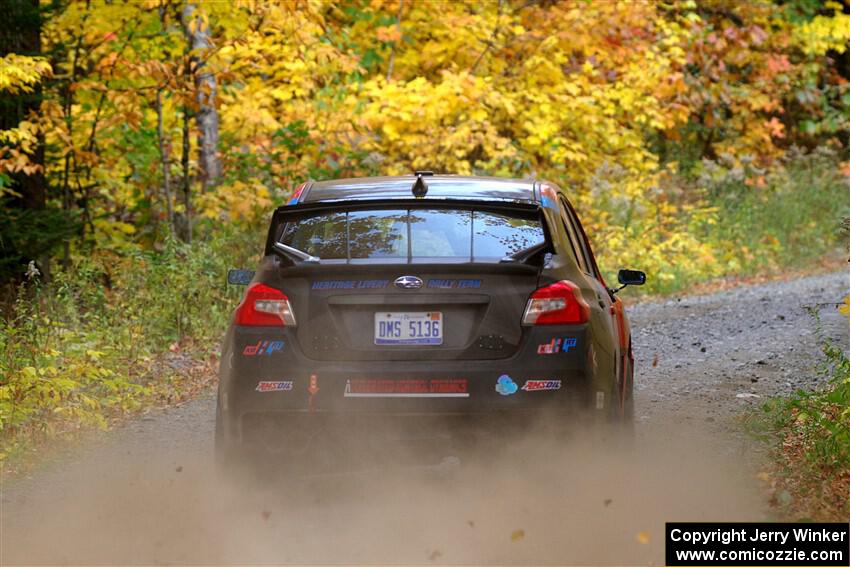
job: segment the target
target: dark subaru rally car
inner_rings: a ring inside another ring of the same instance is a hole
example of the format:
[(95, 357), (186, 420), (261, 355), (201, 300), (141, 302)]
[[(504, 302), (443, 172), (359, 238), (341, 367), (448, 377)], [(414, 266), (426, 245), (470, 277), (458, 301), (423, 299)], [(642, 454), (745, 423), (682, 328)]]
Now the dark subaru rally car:
[[(633, 364), (629, 326), (621, 301), (604, 282), (579, 219), (563, 191), (549, 182), (417, 173), (412, 176), (347, 179), (303, 184), (289, 203), (274, 212), (265, 247), (265, 257), (256, 273), (232, 272), (251, 281), (223, 342), (216, 422), (217, 451), (224, 458), (247, 446), (274, 447), (284, 451), (306, 431), (317, 431), (327, 419), (368, 415), (428, 419), (456, 416), (554, 413), (567, 416), (582, 411), (626, 422), (632, 417)], [(621, 269), (619, 280), (623, 285), (644, 283), (644, 273)]]

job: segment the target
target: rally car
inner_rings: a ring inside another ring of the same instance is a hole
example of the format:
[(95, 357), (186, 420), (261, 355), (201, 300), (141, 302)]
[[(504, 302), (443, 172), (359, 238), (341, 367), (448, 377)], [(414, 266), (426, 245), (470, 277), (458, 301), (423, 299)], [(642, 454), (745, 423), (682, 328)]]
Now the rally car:
[[(604, 281), (580, 221), (565, 192), (551, 182), (418, 173), (408, 176), (347, 179), (306, 183), (299, 187), (290, 202), (274, 211), (258, 271), (231, 270), (229, 281), (248, 285), (223, 342), (216, 419), (216, 448), (222, 460), (250, 446), (294, 451), (330, 420), (354, 416), (391, 416), (415, 421), (454, 416), (484, 416), (546, 413), (565, 417), (586, 412), (625, 422), (633, 417), (633, 361), (629, 325), (621, 300)], [(620, 270), (620, 286), (644, 284), (644, 272)]]

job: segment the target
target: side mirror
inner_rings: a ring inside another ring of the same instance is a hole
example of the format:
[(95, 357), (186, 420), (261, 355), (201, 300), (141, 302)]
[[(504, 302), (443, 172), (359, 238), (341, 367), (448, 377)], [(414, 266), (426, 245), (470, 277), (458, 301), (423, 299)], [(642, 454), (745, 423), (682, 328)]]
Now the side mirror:
[(227, 273), (227, 283), (234, 285), (248, 285), (253, 279), (255, 272), (251, 270), (237, 269), (230, 269)]
[(615, 290), (611, 290), (611, 293), (615, 293), (630, 285), (643, 285), (646, 281), (646, 275), (643, 271), (635, 270), (621, 269), (618, 273), (618, 282), (622, 285)]
[(621, 269), (618, 273), (618, 282), (624, 286), (633, 285), (643, 285), (646, 281), (646, 275), (643, 271), (635, 270)]

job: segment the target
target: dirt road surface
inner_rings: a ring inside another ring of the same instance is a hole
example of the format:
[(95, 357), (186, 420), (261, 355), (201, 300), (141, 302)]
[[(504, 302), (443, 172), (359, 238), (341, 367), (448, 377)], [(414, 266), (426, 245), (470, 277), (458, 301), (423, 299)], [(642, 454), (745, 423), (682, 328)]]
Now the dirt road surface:
[(759, 445), (742, 433), (738, 415), (767, 397), (818, 386), (813, 367), (820, 356), (814, 322), (804, 306), (820, 310), (825, 334), (850, 346), (847, 322), (835, 312), (834, 305), (850, 290), (850, 272), (843, 272), (638, 305), (631, 309), (637, 366), (636, 391), (637, 432), (634, 447), (625, 449), (578, 430), (555, 442), (535, 433), (508, 437), (491, 445), (485, 454), (447, 454), (439, 467), (372, 470), (294, 479), (269, 470), (240, 482), (224, 481), (214, 473), (212, 455), (215, 396), (210, 394), (185, 405), (146, 416), (45, 465), (29, 477), (4, 483), (0, 500), (0, 564), (219, 564), (223, 563), (562, 564), (663, 564), (663, 526), (665, 521), (755, 521), (773, 517), (756, 474), (762, 457)]

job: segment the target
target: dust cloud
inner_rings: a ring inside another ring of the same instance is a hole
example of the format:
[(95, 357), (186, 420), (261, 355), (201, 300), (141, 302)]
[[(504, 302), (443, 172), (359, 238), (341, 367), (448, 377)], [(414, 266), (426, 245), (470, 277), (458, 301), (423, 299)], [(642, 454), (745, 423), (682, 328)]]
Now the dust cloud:
[[(663, 527), (665, 521), (761, 520), (766, 512), (747, 458), (726, 438), (676, 422), (638, 425), (636, 435), (625, 439), (591, 430), (553, 431), (543, 427), (525, 428), (470, 443), (459, 449), (437, 439), (411, 449), (409, 440), (398, 446), (364, 450), (350, 437), (343, 442), (361, 460), (345, 458), (345, 467), (333, 466), (334, 458), (300, 455), (294, 468), (269, 460), (227, 478), (216, 472), (209, 442), (137, 448), (118, 438), (77, 460), (6, 487), (2, 499), (2, 564), (569, 564), (663, 564)], [(347, 453), (338, 445), (331, 456)]]

